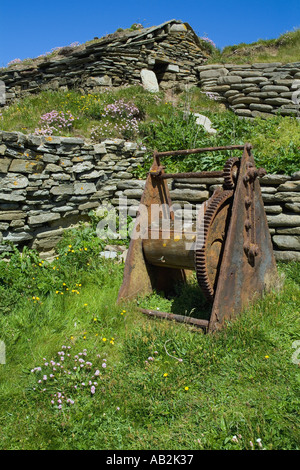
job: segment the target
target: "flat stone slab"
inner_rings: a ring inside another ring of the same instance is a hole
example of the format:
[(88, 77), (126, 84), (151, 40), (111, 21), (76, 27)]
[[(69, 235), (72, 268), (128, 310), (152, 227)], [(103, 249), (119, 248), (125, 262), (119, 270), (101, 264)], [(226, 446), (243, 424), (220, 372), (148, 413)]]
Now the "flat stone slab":
[(196, 118), (196, 124), (199, 125), (203, 126), (206, 131), (211, 134), (216, 134), (217, 132), (217, 130), (211, 127), (212, 125), (210, 119), (205, 116), (198, 113), (193, 113), (193, 114)]
[(279, 261), (287, 262), (292, 261), (300, 261), (300, 253), (296, 251), (274, 251), (274, 255), (276, 260)]
[(279, 249), (286, 250), (295, 250), (299, 251), (300, 249), (300, 236), (294, 235), (274, 235), (272, 238), (273, 241)]
[(277, 214), (279, 215), (267, 215), (268, 225), (271, 227), (292, 226), (296, 226), (296, 227), (300, 225), (300, 215), (299, 215)]
[(29, 225), (42, 224), (55, 220), (57, 220), (61, 217), (60, 216), (59, 214), (51, 213), (42, 213), (42, 214), (34, 216), (30, 216), (28, 219), (28, 223)]
[(141, 78), (142, 84), (145, 90), (156, 93), (159, 92), (159, 87), (156, 75), (153, 71), (146, 69), (142, 69), (141, 72)]

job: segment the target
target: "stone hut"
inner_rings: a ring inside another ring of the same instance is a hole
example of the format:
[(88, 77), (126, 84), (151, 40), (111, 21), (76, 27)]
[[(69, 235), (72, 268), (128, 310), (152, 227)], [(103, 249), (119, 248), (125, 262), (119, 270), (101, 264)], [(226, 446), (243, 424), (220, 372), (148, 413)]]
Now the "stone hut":
[(105, 87), (111, 86), (115, 87), (127, 84), (141, 84), (141, 71), (145, 69), (155, 72), (160, 89), (165, 89), (169, 88), (183, 90), (186, 86), (198, 85), (199, 77), (196, 68), (205, 62), (208, 56), (194, 31), (189, 25), (178, 20), (170, 20), (160, 25), (134, 31), (126, 30), (110, 34), (101, 39), (95, 39), (81, 46), (61, 48), (55, 55), (34, 59), (30, 62), (15, 64), (0, 70), (0, 78), (6, 85), (6, 102), (19, 98), (27, 94), (40, 92), (47, 89), (58, 90), (80, 89), (86, 93), (98, 92)]

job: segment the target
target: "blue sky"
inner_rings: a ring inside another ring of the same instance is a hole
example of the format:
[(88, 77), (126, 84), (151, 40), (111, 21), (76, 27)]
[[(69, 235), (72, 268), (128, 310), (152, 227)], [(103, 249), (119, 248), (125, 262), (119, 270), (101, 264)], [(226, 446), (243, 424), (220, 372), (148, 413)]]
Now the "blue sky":
[(4, 66), (11, 60), (18, 58), (22, 59), (36, 57), (58, 46), (64, 46), (76, 41), (80, 43), (114, 32), (118, 27), (126, 28), (137, 22), (142, 23), (144, 27), (158, 25), (170, 19), (178, 19), (189, 23), (199, 36), (206, 35), (214, 41), (218, 47), (246, 42), (253, 42), (259, 39), (271, 39), (287, 31), (300, 27), (300, 0), (233, 0), (197, 0), (151, 0), (145, 2), (140, 0), (88, 0), (84, 2), (80, 0), (53, 0), (46, 2), (42, 0), (15, 0), (11, 2), (0, 0), (0, 66)]

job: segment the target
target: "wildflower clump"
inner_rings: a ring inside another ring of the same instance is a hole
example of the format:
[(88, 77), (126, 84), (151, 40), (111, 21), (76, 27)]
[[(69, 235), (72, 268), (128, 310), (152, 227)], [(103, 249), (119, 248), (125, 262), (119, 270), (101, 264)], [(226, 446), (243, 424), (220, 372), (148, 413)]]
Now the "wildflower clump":
[(217, 48), (217, 47), (213, 40), (212, 40), (208, 37), (207, 36), (205, 32), (204, 35), (205, 36), (199, 37), (199, 39), (201, 44), (204, 49), (206, 49), (207, 52), (210, 53), (214, 52)]
[(67, 112), (53, 110), (49, 112), (42, 115), (39, 122), (40, 126), (36, 128), (34, 133), (35, 135), (50, 136), (56, 133), (60, 134), (65, 133), (66, 130), (71, 128), (75, 119), (75, 118), (70, 111), (65, 111)]
[(56, 357), (49, 360), (43, 357), (43, 365), (32, 368), (31, 371), (33, 384), (31, 388), (32, 392), (44, 395), (47, 403), (57, 410), (64, 410), (68, 407), (74, 405), (84, 399), (89, 399), (97, 393), (97, 388), (104, 379), (104, 372), (107, 366), (106, 358), (97, 353), (91, 361), (87, 349), (84, 349), (77, 353), (73, 353), (71, 346), (63, 345), (57, 353)]
[(132, 138), (137, 135), (139, 128), (140, 112), (137, 106), (133, 102), (127, 103), (122, 98), (112, 103), (106, 105), (101, 116), (101, 125), (92, 128), (91, 135), (92, 140), (97, 141), (101, 140), (101, 139), (117, 135), (127, 138)]
[(8, 62), (7, 66), (8, 66), (20, 63), (22, 62), (22, 60), (18, 58), (16, 58), (14, 59), (9, 62)]

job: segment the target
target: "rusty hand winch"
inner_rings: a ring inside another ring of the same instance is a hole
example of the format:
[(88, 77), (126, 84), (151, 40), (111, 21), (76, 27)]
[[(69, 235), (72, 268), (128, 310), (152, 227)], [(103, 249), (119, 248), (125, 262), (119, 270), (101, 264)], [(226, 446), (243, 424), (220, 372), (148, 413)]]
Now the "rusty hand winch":
[[(134, 230), (135, 235), (131, 240), (125, 264), (123, 283), (119, 291), (118, 302), (131, 299), (157, 291), (170, 292), (177, 282), (185, 282), (190, 271), (195, 271), (200, 288), (211, 305), (210, 320), (196, 319), (165, 313), (165, 318), (188, 322), (211, 331), (216, 330), (223, 326), (224, 322), (234, 317), (252, 300), (274, 284), (277, 274), (276, 265), (260, 189), (259, 180), (266, 172), (262, 169), (256, 169), (250, 144), (232, 146), (205, 148), (164, 152), (153, 152), (153, 163), (148, 175), (136, 219)], [(198, 178), (208, 178), (223, 177), (223, 187), (218, 187), (210, 198), (201, 205), (197, 212), (196, 219), (188, 228), (179, 232), (167, 183), (167, 179)], [(243, 150), (242, 158), (232, 157), (228, 159), (222, 171), (182, 173), (166, 173), (159, 160), (166, 156), (177, 155), (200, 154), (204, 152), (223, 150)], [(149, 310), (143, 312), (151, 315), (162, 315)]]

